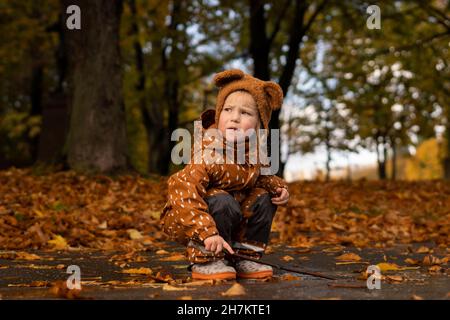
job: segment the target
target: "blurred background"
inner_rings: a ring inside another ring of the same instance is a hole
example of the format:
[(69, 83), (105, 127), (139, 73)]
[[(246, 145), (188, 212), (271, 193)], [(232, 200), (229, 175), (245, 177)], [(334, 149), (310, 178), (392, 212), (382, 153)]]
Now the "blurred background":
[[(227, 68), (239, 68), (261, 79), (279, 82), (286, 96), (282, 109), (272, 115), (271, 127), (282, 130), (281, 165), (279, 174), (288, 180), (373, 179), (409, 180), (450, 178), (450, 98), (450, 5), (448, 0), (361, 1), (357, 0), (202, 1), (136, 0), (21, 1), (3, 0), (0, 4), (0, 169), (31, 167), (38, 172), (73, 169), (77, 171), (109, 173), (134, 171), (144, 175), (168, 175), (179, 169), (170, 162), (170, 152), (177, 141), (170, 141), (171, 133), (178, 128), (193, 129), (193, 123), (204, 110), (215, 107), (216, 90), (212, 84), (212, 75)], [(79, 13), (67, 10), (72, 4), (79, 7)], [(76, 25), (79, 17), (80, 29), (69, 27)]]

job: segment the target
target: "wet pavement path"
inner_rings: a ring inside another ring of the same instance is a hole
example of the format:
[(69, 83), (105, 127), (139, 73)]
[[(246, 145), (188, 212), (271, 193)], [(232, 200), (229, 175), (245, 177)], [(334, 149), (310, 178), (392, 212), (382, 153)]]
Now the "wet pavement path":
[[(381, 289), (369, 290), (361, 274), (368, 266), (384, 262), (394, 263), (400, 266), (411, 266), (404, 262), (408, 258), (422, 261), (427, 254), (442, 259), (449, 256), (449, 248), (437, 248), (429, 244), (399, 245), (395, 247), (382, 249), (374, 248), (359, 249), (351, 247), (321, 246), (308, 249), (283, 246), (272, 246), (272, 253), (266, 254), (265, 259), (273, 263), (287, 265), (315, 272), (320, 272), (340, 279), (335, 281), (291, 273), (274, 269), (274, 277), (269, 281), (237, 280), (245, 289), (245, 295), (233, 296), (223, 295), (236, 281), (228, 281), (216, 283), (205, 282), (199, 283), (191, 282), (186, 260), (180, 258), (184, 249), (170, 242), (163, 248), (167, 253), (150, 250), (126, 256), (125, 252), (97, 251), (26, 251), (27, 253), (39, 255), (40, 259), (31, 260), (34, 256), (19, 257), (13, 251), (0, 251), (0, 299), (56, 299), (66, 297), (57, 294), (51, 288), (57, 280), (64, 284), (70, 275), (66, 271), (69, 265), (80, 266), (82, 291), (74, 297), (84, 299), (130, 299), (134, 300), (151, 299), (246, 299), (250, 300), (277, 299), (295, 300), (302, 299), (450, 299), (450, 274), (447, 262), (441, 263), (438, 271), (430, 272), (429, 267), (422, 265), (416, 269), (388, 271), (382, 272), (383, 276), (390, 276), (381, 280)], [(339, 264), (335, 258), (345, 253), (355, 253), (361, 257), (361, 261)], [(121, 271), (139, 268), (151, 268), (151, 275), (148, 269), (141, 269), (148, 274), (128, 274)], [(433, 250), (427, 253), (417, 253), (417, 249), (424, 245)], [(169, 286), (165, 281), (172, 280)]]

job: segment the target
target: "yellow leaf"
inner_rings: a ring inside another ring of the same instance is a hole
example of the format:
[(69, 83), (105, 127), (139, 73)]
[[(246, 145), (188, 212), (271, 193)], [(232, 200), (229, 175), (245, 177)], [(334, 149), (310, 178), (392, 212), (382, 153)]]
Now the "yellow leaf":
[(148, 275), (152, 274), (152, 270), (150, 268), (146, 268), (142, 267), (140, 268), (128, 269), (122, 270), (122, 273), (133, 274), (146, 274)]
[(287, 255), (283, 257), (282, 256), (282, 260), (286, 261), (287, 262), (294, 260), (295, 259), (291, 256)]
[(420, 267), (402, 267), (397, 265), (393, 263), (389, 263), (383, 262), (382, 263), (378, 263), (377, 265), (380, 269), (381, 272), (388, 271), (394, 271), (411, 270), (417, 269)]
[(43, 217), (44, 215), (41, 211), (37, 209), (33, 209), (33, 211), (37, 216), (38, 217)]
[(234, 283), (226, 292), (222, 292), (221, 295), (224, 296), (233, 296), (244, 295), (246, 294), (245, 289), (241, 284), (237, 283)]
[(64, 237), (63, 237), (59, 235), (54, 235), (53, 239), (48, 241), (48, 245), (49, 244), (53, 245), (54, 249), (60, 250), (61, 249), (66, 249), (68, 246), (67, 242)]
[(127, 231), (131, 240), (138, 240), (143, 238), (142, 234), (137, 230), (135, 229), (128, 229)]
[(149, 216), (156, 220), (159, 220), (161, 215), (161, 211), (156, 211), (149, 209), (143, 212), (145, 216), (146, 215)]
[(186, 286), (193, 286), (208, 285), (212, 285), (214, 284), (214, 280), (210, 279), (211, 280), (197, 280), (190, 282), (185, 283)]
[(336, 260), (341, 261), (360, 261), (362, 259), (359, 255), (352, 253), (345, 253), (335, 258)]
[(191, 290), (195, 290), (193, 289), (192, 289), (184, 287), (178, 287), (167, 284), (165, 284), (162, 288), (163, 290), (168, 291), (180, 291)]

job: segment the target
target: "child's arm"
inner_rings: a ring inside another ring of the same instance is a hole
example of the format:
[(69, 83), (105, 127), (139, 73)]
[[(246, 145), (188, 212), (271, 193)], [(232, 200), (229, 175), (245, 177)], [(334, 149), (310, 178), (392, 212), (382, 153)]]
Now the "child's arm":
[(284, 188), (288, 191), (288, 186), (286, 182), (281, 178), (275, 175), (260, 175), (257, 180), (256, 183), (255, 187), (260, 188), (266, 189), (272, 196), (277, 195), (277, 189), (280, 188)]
[(180, 230), (174, 230), (174, 232), (183, 232), (185, 238), (203, 241), (210, 236), (219, 234), (213, 218), (208, 213), (208, 206), (204, 199), (209, 181), (209, 177), (204, 165), (194, 164), (188, 164), (185, 168), (171, 176), (168, 181), (168, 200), (172, 208), (171, 212), (176, 215), (176, 223), (180, 226)]

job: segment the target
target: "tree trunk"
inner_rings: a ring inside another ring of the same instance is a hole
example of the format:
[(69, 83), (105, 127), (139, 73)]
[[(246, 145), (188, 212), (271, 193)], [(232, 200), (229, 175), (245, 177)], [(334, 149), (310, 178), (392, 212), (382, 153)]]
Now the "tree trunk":
[(351, 166), (350, 157), (351, 156), (347, 155), (347, 181), (349, 181), (349, 183), (352, 179), (352, 170)]
[[(178, 71), (184, 67), (184, 59), (181, 60), (182, 54), (176, 44), (181, 40), (177, 35), (177, 30), (178, 26), (184, 23), (183, 14), (186, 1), (173, 1), (171, 8), (171, 16), (168, 34), (172, 41), (165, 41), (163, 45), (162, 39), (153, 42), (152, 48), (161, 53), (161, 75), (164, 79), (163, 80), (162, 94), (160, 96), (160, 101), (153, 101), (151, 108), (146, 115), (146, 126), (150, 126), (152, 133), (148, 138), (149, 144), (149, 150), (150, 172), (157, 173), (163, 175), (169, 175), (171, 151), (177, 142), (170, 140), (171, 133), (177, 128), (179, 123), (180, 96), (180, 82), (178, 76)], [(168, 123), (164, 126), (164, 115), (160, 109), (168, 110)]]
[[(385, 180), (387, 176), (386, 175), (386, 156), (387, 154), (385, 146), (384, 138), (383, 138), (381, 143), (380, 144), (377, 138), (377, 154), (378, 172), (378, 176), (380, 180)], [(381, 153), (380, 151), (380, 145), (382, 149)]]
[[(44, 72), (42, 63), (40, 61), (39, 54), (33, 58), (34, 61), (32, 69), (31, 82), (30, 90), (31, 110), (31, 116), (42, 116), (42, 103), (43, 81), (43, 72)], [(30, 145), (31, 163), (33, 163), (37, 160), (38, 154), (39, 134), (29, 139)]]
[[(269, 38), (267, 34), (267, 22), (265, 18), (264, 1), (260, 0), (249, 0), (250, 16), (250, 53), (253, 60), (254, 76), (262, 80), (266, 81), (271, 79), (270, 70), (270, 52), (273, 41), (279, 29), (276, 27)], [(309, 21), (305, 23), (305, 14), (308, 8), (307, 1), (295, 0), (295, 12), (294, 17), (291, 22), (289, 37), (287, 44), (289, 48), (286, 57), (286, 64), (283, 68), (279, 81), (285, 97), (291, 84), (300, 51), (300, 45), (305, 34), (317, 15), (324, 7), (326, 2), (324, 1), (318, 6), (316, 11), (312, 15)], [(275, 110), (272, 115), (269, 125), (269, 129), (280, 129), (280, 116), (281, 110)], [(284, 169), (286, 164), (279, 155), (280, 163), (279, 170), (277, 176), (283, 176)], [(281, 16), (277, 18), (280, 23), (284, 18), (286, 11), (282, 10)], [(290, 1), (287, 1), (285, 9), (289, 7)]]
[(392, 167), (391, 180), (393, 180), (395, 181), (397, 177), (397, 148), (395, 138), (395, 136), (392, 140), (392, 146), (391, 144), (392, 152)]
[(261, 0), (250, 0), (250, 53), (252, 57), (254, 69), (253, 72), (255, 77), (266, 81), (270, 80), (269, 57), (270, 48), (266, 32), (266, 28), (265, 11), (264, 7), (265, 1)]
[(56, 23), (47, 30), (49, 32), (57, 32), (59, 42), (55, 53), (55, 57), (58, 79), (57, 85), (55, 89), (43, 103), (42, 122), (42, 128), (39, 140), (38, 154), (37, 159), (38, 163), (49, 164), (53, 165), (58, 164), (64, 164), (65, 161), (63, 151), (68, 128), (67, 92), (64, 85), (66, 80), (67, 66), (68, 61), (65, 38), (65, 18), (61, 11), (59, 22)]
[(330, 175), (331, 167), (330, 169), (331, 155), (331, 149), (329, 144), (327, 141), (326, 146), (327, 153), (326, 168), (326, 180), (327, 182), (330, 181)]
[(81, 10), (81, 30), (71, 30), (65, 29), (69, 50), (70, 72), (72, 89), (70, 100), (71, 111), (69, 132), (67, 144), (68, 150), (68, 163), (71, 168), (79, 171), (109, 173), (127, 169), (127, 152), (126, 129), (124, 103), (122, 93), (122, 79), (121, 60), (119, 44), (119, 30), (122, 7), (122, 0), (104, 0), (90, 1), (86, 0), (70, 1), (64, 1), (63, 11), (69, 4), (77, 4)]

